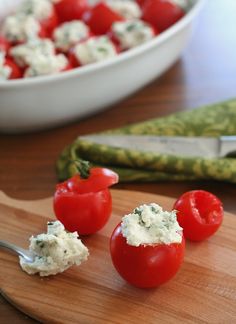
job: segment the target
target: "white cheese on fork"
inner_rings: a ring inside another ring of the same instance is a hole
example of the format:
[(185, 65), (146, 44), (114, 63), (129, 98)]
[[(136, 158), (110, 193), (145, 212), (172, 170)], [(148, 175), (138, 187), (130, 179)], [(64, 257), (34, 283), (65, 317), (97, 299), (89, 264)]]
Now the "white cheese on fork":
[(89, 253), (87, 248), (81, 241), (78, 237), (77, 232), (72, 233), (65, 231), (63, 224), (59, 221), (55, 221), (53, 222), (48, 222), (47, 230), (47, 234), (40, 234), (36, 236), (32, 236), (30, 239), (30, 245), (29, 250), (35, 254), (35, 260), (31, 263), (27, 262), (24, 258), (20, 257), (20, 264), (23, 270), (30, 274), (34, 274), (39, 273), (40, 276), (44, 276), (53, 275), (60, 273), (64, 271), (73, 265), (79, 265), (83, 262), (87, 260)]

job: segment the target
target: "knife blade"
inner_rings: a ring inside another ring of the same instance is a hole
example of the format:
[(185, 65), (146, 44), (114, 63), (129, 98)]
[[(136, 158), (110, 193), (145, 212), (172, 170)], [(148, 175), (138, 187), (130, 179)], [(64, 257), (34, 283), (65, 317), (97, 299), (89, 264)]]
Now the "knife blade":
[(89, 135), (81, 136), (80, 139), (94, 143), (107, 145), (116, 148), (132, 149), (144, 152), (153, 152), (161, 154), (166, 154), (177, 155), (187, 157), (202, 157), (206, 158), (231, 157), (236, 157), (236, 136), (207, 137), (194, 137), (172, 136), (135, 135), (112, 135)]

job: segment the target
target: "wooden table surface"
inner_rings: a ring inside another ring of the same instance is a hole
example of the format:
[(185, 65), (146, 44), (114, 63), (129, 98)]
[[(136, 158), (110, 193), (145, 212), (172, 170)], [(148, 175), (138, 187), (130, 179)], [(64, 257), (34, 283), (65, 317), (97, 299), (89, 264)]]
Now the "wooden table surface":
[[(236, 19), (236, 0), (208, 0), (197, 21), (195, 32), (180, 60), (164, 75), (145, 88), (123, 102), (92, 117), (59, 128), (38, 133), (21, 135), (0, 135), (0, 189), (12, 197), (23, 199), (35, 199), (47, 197), (52, 195), (57, 181), (55, 171), (55, 162), (62, 149), (79, 135), (103, 130), (145, 120), (151, 118), (164, 116), (179, 111), (187, 110), (198, 106), (236, 97), (236, 61), (235, 57), (236, 49), (235, 23)], [(197, 189), (204, 189), (212, 192), (218, 196), (223, 202), (226, 210), (236, 214), (236, 186), (232, 184), (212, 182), (196, 181), (198, 182), (174, 182), (147, 184), (119, 184), (116, 188), (142, 191), (175, 197), (188, 190)], [(0, 323), (32, 323), (36, 322), (16, 310), (1, 297), (0, 302)]]

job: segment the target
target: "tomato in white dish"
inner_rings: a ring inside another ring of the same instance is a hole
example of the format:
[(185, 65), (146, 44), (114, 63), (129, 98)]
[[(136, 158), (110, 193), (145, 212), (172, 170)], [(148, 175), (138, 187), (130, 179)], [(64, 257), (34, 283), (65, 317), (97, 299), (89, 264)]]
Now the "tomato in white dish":
[[(182, 18), (185, 13), (186, 0), (102, 0), (93, 2), (86, 0), (24, 0), (11, 15), (7, 16), (1, 24), (0, 33), (0, 51), (4, 52), (11, 61), (18, 66), (23, 78), (54, 74), (73, 68), (78, 68), (114, 57), (121, 53), (132, 49), (157, 37), (163, 31)], [(4, 67), (3, 75), (9, 74)], [(9, 77), (2, 77), (1, 80), (9, 80)], [(61, 54), (65, 56), (56, 56)]]
[(70, 61), (72, 65), (72, 66), (76, 67), (102, 61), (113, 57), (117, 55), (118, 53), (117, 47), (113, 43), (107, 36), (97, 36), (95, 37), (91, 37), (85, 41), (81, 42), (74, 47), (70, 54)]
[(183, 261), (185, 248), (185, 241), (182, 233), (182, 229), (179, 225), (176, 219), (176, 215), (175, 211), (169, 212), (164, 211), (159, 205), (153, 203), (142, 205), (134, 209), (132, 213), (124, 216), (121, 223), (117, 225), (111, 236), (110, 243), (110, 251), (113, 264), (120, 276), (130, 284), (142, 288), (153, 288), (163, 284), (170, 280), (178, 271)]
[(22, 77), (22, 71), (13, 60), (10, 59), (5, 56), (5, 53), (0, 51), (0, 81), (7, 80), (18, 79)]
[(23, 14), (29, 16), (33, 16), (40, 24), (45, 31), (47, 36), (50, 37), (54, 29), (58, 24), (58, 18), (55, 9), (53, 5), (50, 1), (46, 0), (24, 0), (22, 4), (21, 4), (16, 12), (20, 14)]

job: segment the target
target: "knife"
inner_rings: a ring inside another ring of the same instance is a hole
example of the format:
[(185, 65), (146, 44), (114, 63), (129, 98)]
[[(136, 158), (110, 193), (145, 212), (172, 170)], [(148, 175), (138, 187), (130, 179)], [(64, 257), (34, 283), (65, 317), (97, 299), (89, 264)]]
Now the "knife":
[(81, 136), (80, 139), (99, 144), (104, 144), (112, 147), (137, 150), (144, 152), (153, 152), (163, 154), (180, 155), (178, 156), (193, 157), (215, 158), (224, 157), (236, 157), (236, 136), (207, 137), (194, 137), (172, 136), (134, 135), (112, 135), (89, 135)]

